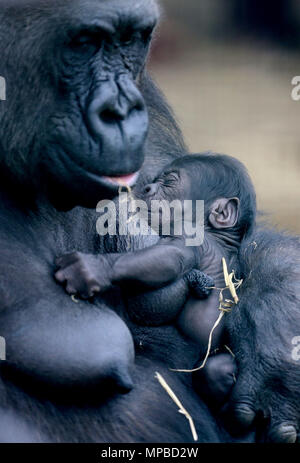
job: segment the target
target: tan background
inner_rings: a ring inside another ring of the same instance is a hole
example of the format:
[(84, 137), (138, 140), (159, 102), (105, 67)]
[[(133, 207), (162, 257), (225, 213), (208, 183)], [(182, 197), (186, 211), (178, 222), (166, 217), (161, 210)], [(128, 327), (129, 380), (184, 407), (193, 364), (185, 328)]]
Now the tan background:
[(259, 207), (268, 213), (270, 222), (300, 234), (300, 190), (299, 186), (300, 164), (300, 101), (296, 102), (291, 99), (291, 78), (300, 74), (300, 54), (297, 46), (287, 46), (278, 39), (262, 37), (258, 34), (236, 30), (233, 34), (232, 19), (228, 10), (229, 0), (185, 0), (163, 0), (166, 14), (154, 46), (151, 64), (152, 74), (174, 109), (190, 149), (195, 152), (209, 149), (233, 155), (245, 163), (256, 186)]

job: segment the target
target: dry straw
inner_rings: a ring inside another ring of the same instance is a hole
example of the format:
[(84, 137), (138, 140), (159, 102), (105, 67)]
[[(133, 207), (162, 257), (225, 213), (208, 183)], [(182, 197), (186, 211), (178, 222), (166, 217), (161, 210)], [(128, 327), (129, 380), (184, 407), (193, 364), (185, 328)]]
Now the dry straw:
[(186, 417), (189, 422), (189, 423), (194, 441), (198, 441), (198, 437), (194, 423), (194, 422), (191, 416), (183, 406), (182, 404), (174, 392), (167, 383), (160, 373), (156, 372), (155, 376), (156, 378), (171, 398), (179, 408), (178, 412), (182, 414)]

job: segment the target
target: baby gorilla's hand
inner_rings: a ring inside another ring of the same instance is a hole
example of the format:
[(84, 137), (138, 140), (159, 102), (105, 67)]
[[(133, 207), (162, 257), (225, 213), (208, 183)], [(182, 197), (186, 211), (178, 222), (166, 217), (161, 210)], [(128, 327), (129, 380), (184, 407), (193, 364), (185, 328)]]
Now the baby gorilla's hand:
[(55, 263), (58, 268), (54, 276), (58, 282), (65, 285), (66, 292), (71, 295), (77, 295), (83, 299), (87, 299), (93, 297), (98, 293), (103, 292), (111, 287), (110, 275), (110, 267), (105, 257), (100, 255), (96, 256), (88, 254), (84, 254), (79, 252), (75, 252), (61, 256), (56, 259)]

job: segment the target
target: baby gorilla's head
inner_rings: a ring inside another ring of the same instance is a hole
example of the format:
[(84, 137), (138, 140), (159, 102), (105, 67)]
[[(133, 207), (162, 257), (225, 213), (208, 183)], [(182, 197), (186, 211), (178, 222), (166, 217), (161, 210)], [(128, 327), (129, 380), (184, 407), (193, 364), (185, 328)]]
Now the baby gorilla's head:
[(254, 225), (256, 214), (256, 194), (251, 180), (244, 165), (236, 159), (229, 156), (213, 153), (205, 153), (185, 156), (174, 161), (165, 168), (153, 183), (146, 186), (143, 195), (149, 206), (152, 200), (166, 200), (170, 202), (174, 200), (189, 201), (203, 200), (205, 209), (205, 225), (216, 230), (231, 228), (243, 235), (250, 231)]

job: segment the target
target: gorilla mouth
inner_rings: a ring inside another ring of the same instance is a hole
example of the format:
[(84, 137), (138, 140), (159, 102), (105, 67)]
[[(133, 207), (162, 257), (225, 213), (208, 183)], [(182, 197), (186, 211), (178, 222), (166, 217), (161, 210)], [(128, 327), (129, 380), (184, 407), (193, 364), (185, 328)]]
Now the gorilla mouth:
[(81, 180), (81, 192), (85, 184), (85, 190), (93, 191), (93, 197), (97, 188), (104, 189), (107, 193), (111, 192), (115, 194), (120, 187), (133, 187), (137, 181), (140, 173), (140, 170), (130, 173), (123, 173), (117, 172), (110, 175), (106, 175), (99, 172), (91, 171), (81, 165), (66, 151), (60, 152), (55, 151), (57, 159), (61, 164), (63, 168), (68, 174), (71, 180), (76, 178)]
[(139, 171), (129, 174), (114, 176), (102, 176), (102, 179), (116, 186), (122, 187), (120, 186), (130, 187), (134, 186), (138, 179), (139, 175)]

